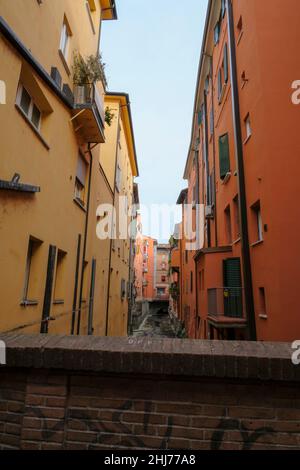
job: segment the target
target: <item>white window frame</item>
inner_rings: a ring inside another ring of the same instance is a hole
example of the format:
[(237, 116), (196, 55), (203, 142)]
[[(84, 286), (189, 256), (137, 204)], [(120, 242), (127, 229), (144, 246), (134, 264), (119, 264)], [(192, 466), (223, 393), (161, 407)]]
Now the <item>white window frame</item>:
[[(41, 110), (34, 100), (29, 92), (26, 88), (21, 82), (18, 89), (16, 102), (19, 108), (22, 112), (27, 118), (36, 130), (40, 131), (41, 127), (42, 116), (42, 112)], [(23, 89), (29, 95), (30, 99), (30, 103), (28, 113), (25, 112), (21, 106), (21, 100), (23, 92)], [(39, 121), (38, 126), (35, 125), (32, 120), (34, 106), (37, 108), (40, 114), (40, 118)]]
[(63, 24), (61, 34), (60, 42), (60, 46), (59, 48), (63, 55), (65, 59), (67, 59), (69, 46), (70, 38), (71, 36), (69, 28), (66, 21), (64, 21)]

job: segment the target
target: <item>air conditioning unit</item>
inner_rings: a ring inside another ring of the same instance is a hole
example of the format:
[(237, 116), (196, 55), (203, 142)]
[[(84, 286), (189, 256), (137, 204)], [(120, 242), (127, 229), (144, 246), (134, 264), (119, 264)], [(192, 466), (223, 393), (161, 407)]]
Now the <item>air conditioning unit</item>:
[(214, 206), (212, 205), (207, 205), (205, 208), (205, 217), (208, 219), (213, 219), (214, 217)]

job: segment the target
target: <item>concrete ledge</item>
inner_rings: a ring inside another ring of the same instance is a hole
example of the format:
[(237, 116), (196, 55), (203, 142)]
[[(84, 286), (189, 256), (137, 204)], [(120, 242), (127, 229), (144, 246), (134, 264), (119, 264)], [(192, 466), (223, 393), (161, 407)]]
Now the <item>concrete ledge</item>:
[(134, 374), (195, 377), (208, 377), (238, 379), (247, 379), (283, 381), (300, 381), (300, 366), (293, 365), (291, 359), (292, 351), (290, 343), (265, 343), (243, 342), (208, 341), (167, 339), (131, 338), (111, 338), (86, 336), (82, 337), (70, 336), (30, 335), (1, 334), (0, 339), (6, 343), (6, 366), (1, 366), (2, 370), (6, 368), (31, 368), (79, 371), (91, 371), (112, 374)]

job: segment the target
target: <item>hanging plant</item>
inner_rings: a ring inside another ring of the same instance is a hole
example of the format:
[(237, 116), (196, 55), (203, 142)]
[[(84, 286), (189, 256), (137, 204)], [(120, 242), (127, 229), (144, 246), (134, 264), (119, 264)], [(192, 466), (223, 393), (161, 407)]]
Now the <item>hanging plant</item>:
[(110, 127), (112, 123), (113, 117), (114, 119), (114, 114), (111, 109), (107, 106), (105, 110), (105, 120), (106, 124)]

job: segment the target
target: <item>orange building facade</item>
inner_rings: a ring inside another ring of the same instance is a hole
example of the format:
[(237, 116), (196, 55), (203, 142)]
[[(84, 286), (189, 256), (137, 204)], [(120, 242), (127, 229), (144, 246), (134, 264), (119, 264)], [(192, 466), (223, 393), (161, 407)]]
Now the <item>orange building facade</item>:
[(151, 237), (143, 236), (142, 251), (143, 258), (142, 259), (143, 264), (142, 265), (143, 276), (142, 287), (143, 287), (142, 292), (143, 300), (152, 301), (155, 295), (155, 262), (157, 245), (157, 241)]
[[(299, 64), (291, 52), (300, 41), (298, 22), (300, 7), (298, 0), (290, 0), (287, 5), (278, 0), (210, 0), (199, 67), (194, 106), (191, 141), (184, 176), (188, 183), (188, 190), (181, 194), (178, 203), (183, 204), (196, 202), (205, 206), (204, 244), (199, 250), (186, 253), (184, 237), (179, 243), (181, 256), (178, 276), (180, 280), (180, 296), (179, 315), (184, 319), (189, 336), (195, 338), (228, 339), (245, 339), (269, 341), (292, 341), (300, 336), (297, 290), (300, 278), (299, 218), (300, 212), (297, 197), (300, 143), (297, 133), (300, 109), (292, 103), (291, 85), (299, 72)], [(193, 283), (189, 278), (193, 272)]]

